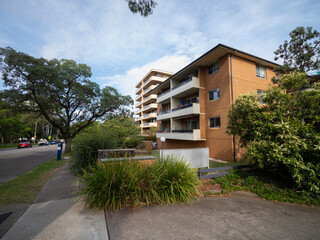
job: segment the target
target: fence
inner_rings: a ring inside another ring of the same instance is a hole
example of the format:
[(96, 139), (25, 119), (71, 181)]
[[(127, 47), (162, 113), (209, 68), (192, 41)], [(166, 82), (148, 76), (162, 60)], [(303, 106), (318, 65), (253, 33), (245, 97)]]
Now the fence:
[[(215, 178), (225, 176), (229, 174), (230, 169), (238, 169), (247, 168), (250, 166), (248, 165), (240, 165), (238, 166), (221, 167), (215, 168), (203, 169), (199, 170), (198, 175), (198, 176), (200, 180), (205, 179)], [(202, 175), (205, 173), (213, 173), (211, 172), (216, 172), (213, 174), (208, 174)]]

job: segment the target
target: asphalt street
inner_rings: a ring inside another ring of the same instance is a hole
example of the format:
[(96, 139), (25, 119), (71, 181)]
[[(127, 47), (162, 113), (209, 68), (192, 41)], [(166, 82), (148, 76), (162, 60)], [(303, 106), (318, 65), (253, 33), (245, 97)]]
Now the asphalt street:
[(58, 145), (52, 145), (50, 146), (41, 146), (43, 147), (33, 146), (32, 148), (14, 149), (6, 149), (0, 151), (0, 185), (17, 177), (35, 168), (40, 164), (45, 162), (49, 160), (57, 155), (57, 151)]

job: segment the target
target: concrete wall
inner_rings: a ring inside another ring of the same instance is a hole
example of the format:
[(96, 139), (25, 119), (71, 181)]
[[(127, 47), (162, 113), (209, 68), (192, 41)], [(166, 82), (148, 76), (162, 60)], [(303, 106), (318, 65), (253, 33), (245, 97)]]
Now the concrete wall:
[(200, 168), (209, 167), (209, 149), (207, 148), (197, 148), (189, 149), (191, 148), (187, 148), (183, 149), (168, 149), (160, 150), (160, 156), (166, 158), (167, 156), (171, 157), (172, 156), (176, 157), (179, 159), (181, 159), (187, 163), (190, 164), (191, 167), (196, 168)]

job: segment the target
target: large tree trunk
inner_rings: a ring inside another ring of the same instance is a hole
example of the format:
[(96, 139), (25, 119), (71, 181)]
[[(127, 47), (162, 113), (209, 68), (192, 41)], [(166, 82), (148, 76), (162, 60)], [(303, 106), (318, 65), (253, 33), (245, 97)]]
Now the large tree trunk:
[(71, 152), (71, 148), (72, 140), (71, 138), (65, 138), (65, 153), (67, 153)]

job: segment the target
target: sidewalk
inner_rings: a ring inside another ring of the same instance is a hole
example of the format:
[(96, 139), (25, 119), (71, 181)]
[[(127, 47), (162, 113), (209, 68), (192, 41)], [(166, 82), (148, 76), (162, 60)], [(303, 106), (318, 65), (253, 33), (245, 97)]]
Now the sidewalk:
[(96, 213), (86, 208), (82, 202), (74, 202), (72, 198), (72, 193), (77, 190), (79, 184), (75, 181), (75, 177), (68, 170), (68, 165), (66, 164), (46, 183), (37, 198), (34, 205), (33, 203), (8, 232), (4, 235), (3, 240), (36, 239), (48, 239), (52, 240), (75, 239), (108, 239), (104, 213)]

